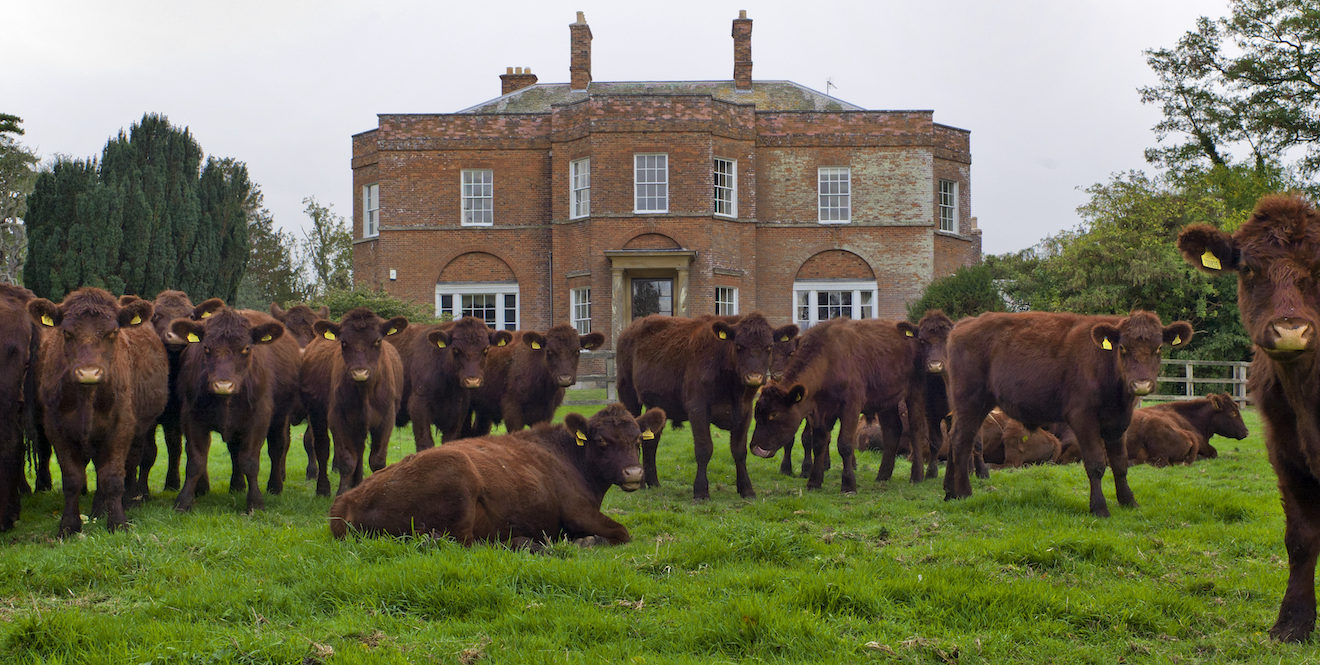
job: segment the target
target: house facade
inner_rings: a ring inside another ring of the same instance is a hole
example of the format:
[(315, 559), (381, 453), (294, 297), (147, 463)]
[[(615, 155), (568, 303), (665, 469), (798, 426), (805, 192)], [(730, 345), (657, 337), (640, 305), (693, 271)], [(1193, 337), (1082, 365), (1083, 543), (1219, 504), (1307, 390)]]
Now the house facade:
[(901, 318), (930, 281), (981, 260), (981, 236), (971, 212), (969, 131), (934, 123), (932, 111), (869, 111), (791, 82), (751, 79), (751, 20), (742, 15), (733, 21), (734, 75), (730, 81), (594, 82), (590, 74), (590, 29), (580, 13), (570, 28), (570, 83), (542, 84), (528, 70), (509, 68), (501, 78), (502, 96), (452, 114), (380, 114), (377, 128), (353, 136), (354, 279), (406, 299), (434, 303), (438, 313), (483, 316), (494, 328), (543, 330), (562, 321), (605, 334), (609, 347), (629, 321), (652, 312), (686, 316), (761, 311), (776, 325), (794, 321), (803, 327), (834, 316)]

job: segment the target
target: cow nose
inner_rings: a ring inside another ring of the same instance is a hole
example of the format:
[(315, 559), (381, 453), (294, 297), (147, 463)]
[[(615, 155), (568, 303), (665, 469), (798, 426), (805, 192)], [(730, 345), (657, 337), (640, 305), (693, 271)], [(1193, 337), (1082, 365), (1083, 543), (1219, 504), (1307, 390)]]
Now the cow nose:
[(351, 370), (351, 377), (356, 382), (366, 382), (370, 377), (370, 369), (366, 368), (359, 368)]
[(1309, 348), (1313, 336), (1311, 327), (1308, 323), (1291, 319), (1283, 319), (1271, 324), (1277, 338), (1272, 349), (1283, 351), (1301, 351)]
[(572, 386), (575, 382), (575, 376), (567, 374), (557, 376), (557, 382), (560, 387), (565, 387)]
[(765, 380), (765, 375), (761, 373), (750, 373), (745, 376), (745, 383), (749, 386), (760, 386), (764, 384)]
[(101, 383), (104, 377), (104, 369), (94, 366), (83, 366), (74, 370), (75, 379), (78, 383), (91, 385)]
[(186, 340), (172, 331), (167, 331), (164, 340), (165, 344), (172, 346), (183, 346), (187, 344)]
[(467, 377), (462, 380), (462, 383), (466, 388), (473, 389), (481, 387), (482, 383), (482, 378), (478, 376), (476, 377)]
[(640, 488), (643, 482), (644, 476), (642, 466), (635, 465), (624, 468), (622, 474), (624, 480), (620, 483), (621, 487), (627, 491), (632, 491)]
[(1139, 396), (1149, 395), (1153, 389), (1153, 382), (1148, 380), (1143, 380), (1141, 381), (1133, 381), (1132, 386), (1134, 393)]
[(228, 380), (219, 380), (211, 382), (211, 393), (218, 395), (233, 395), (236, 389), (236, 385), (234, 381)]
[(933, 361), (928, 363), (927, 368), (929, 373), (936, 374), (942, 373), (944, 370), (944, 363), (940, 361)]

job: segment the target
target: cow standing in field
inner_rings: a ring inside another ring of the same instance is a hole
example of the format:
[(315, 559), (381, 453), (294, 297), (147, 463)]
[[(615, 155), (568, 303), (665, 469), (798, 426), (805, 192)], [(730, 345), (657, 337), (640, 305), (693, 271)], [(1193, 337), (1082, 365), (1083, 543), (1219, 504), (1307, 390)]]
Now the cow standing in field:
[(383, 340), (404, 331), (409, 323), (403, 316), (384, 321), (368, 308), (357, 308), (346, 313), (340, 322), (318, 321), (314, 324), (317, 337), (307, 346), (302, 367), (302, 399), (308, 411), (309, 428), (314, 434), (316, 459), (318, 464), (317, 495), (329, 495), (328, 465), (331, 434), (334, 441), (334, 465), (340, 475), (339, 494), (362, 483), (366, 437), (371, 436), (371, 454), (368, 460), (373, 472), (382, 469), (387, 461), (389, 439), (393, 431), (403, 388), (403, 368), (398, 352)]
[[(182, 434), (179, 399), (177, 393), (177, 379), (183, 350), (187, 345), (187, 341), (172, 332), (170, 325), (175, 318), (188, 318), (193, 312), (195, 307), (185, 292), (174, 290), (163, 290), (153, 300), (152, 327), (162, 342), (167, 355), (168, 365), (168, 401), (157, 422), (162, 431), (167, 455), (165, 489), (178, 490), (181, 484), (179, 467), (182, 455)], [(136, 469), (129, 469), (128, 496), (146, 497), (149, 492), (149, 474), (157, 458), (156, 437), (152, 436), (145, 443)], [(121, 296), (121, 302), (131, 301), (132, 296)]]
[[(766, 386), (756, 404), (756, 428), (752, 438), (752, 453), (767, 458), (792, 439), (805, 417), (810, 425), (814, 464), (806, 487), (817, 490), (822, 486), (830, 436), (836, 423), (841, 424), (837, 446), (842, 462), (842, 490), (848, 494), (856, 491), (854, 446), (859, 418), (897, 409), (900, 402), (906, 405), (916, 441), (926, 441), (925, 380), (927, 374), (915, 325), (906, 322), (835, 319), (818, 324), (804, 333), (796, 353), (786, 369), (782, 381)], [(911, 482), (923, 481), (926, 450), (924, 445), (913, 445)], [(876, 480), (887, 480), (892, 474), (897, 447), (887, 447)]]
[(1188, 225), (1179, 236), (1177, 245), (1185, 259), (1198, 269), (1217, 276), (1227, 270), (1238, 274), (1238, 301), (1243, 324), (1255, 347), (1247, 390), (1261, 413), (1270, 460), (1278, 478), (1285, 518), (1284, 541), (1289, 559), (1289, 577), (1277, 619), (1269, 635), (1283, 641), (1303, 641), (1313, 632), (1316, 617), (1315, 570), (1320, 547), (1320, 363), (1317, 359), (1317, 328), (1320, 324), (1320, 293), (1315, 276), (1320, 275), (1320, 216), (1310, 202), (1298, 196), (1274, 195), (1261, 198), (1250, 218), (1231, 235), (1206, 224)]
[(431, 428), (436, 427), (445, 442), (462, 438), (468, 417), (473, 392), (481, 387), (484, 379), (482, 361), (488, 348), (507, 346), (512, 338), (510, 331), (490, 329), (482, 319), (468, 316), (454, 321), (426, 326), (414, 326), (387, 338), (398, 350), (404, 369), (404, 385), (401, 407), (396, 417), (396, 425), (401, 426), (411, 421), (417, 452), (435, 446)]
[(652, 409), (636, 420), (617, 402), (589, 418), (571, 412), (561, 425), (544, 424), (509, 434), (466, 439), (413, 454), (369, 477), (360, 486), (337, 497), (329, 511), (332, 535), (341, 539), (351, 530), (367, 534), (448, 536), (468, 547), (481, 540), (538, 546), (567, 536), (582, 545), (626, 543), (630, 538), (627, 528), (599, 511), (607, 490), (614, 484), (629, 492), (641, 488), (644, 475), (638, 461), (638, 443), (656, 435), (665, 422), (664, 410)]
[(565, 388), (575, 384), (581, 350), (593, 350), (605, 343), (602, 333), (580, 335), (572, 325), (559, 324), (543, 334), (532, 331), (515, 331), (509, 344), (489, 348), (482, 363), (483, 378), (481, 386), (472, 393), (471, 407), (473, 420), (471, 436), (483, 436), (489, 433), (493, 425), (503, 422), (510, 432), (542, 422), (549, 422), (564, 398)]
[[(313, 311), (308, 305), (298, 304), (286, 310), (276, 302), (271, 302), (269, 310), (272, 317), (281, 322), (300, 348), (305, 349), (316, 336), (313, 326), (319, 320), (327, 320), (331, 317), (328, 307), (322, 306), (319, 311)], [(303, 441), (307, 459), (305, 478), (309, 480), (317, 479), (319, 472), (316, 454), (314, 435), (310, 426), (304, 430)], [(290, 416), (290, 425), (305, 421), (307, 416), (305, 407), (301, 404), (296, 405)]]
[(1137, 505), (1127, 481), (1127, 461), (1122, 439), (1138, 397), (1150, 393), (1155, 387), (1161, 354), (1166, 345), (1174, 349), (1186, 345), (1194, 336), (1190, 324), (1180, 321), (1164, 327), (1156, 314), (1136, 310), (1126, 317), (1041, 312), (989, 313), (957, 322), (949, 337), (948, 389), (954, 416), (949, 465), (945, 477), (946, 500), (971, 496), (968, 466), (977, 433), (986, 415), (996, 406), (1031, 430), (1049, 422), (1066, 421), (1076, 434), (1090, 484), (1090, 511), (1097, 516), (1106, 517), (1110, 514), (1100, 485), (1107, 466), (1112, 467), (1117, 498), (1121, 506)]
[(1167, 403), (1137, 409), (1124, 438), (1129, 461), (1133, 464), (1148, 463), (1158, 466), (1173, 464), (1191, 464), (1199, 457), (1212, 458), (1217, 456), (1217, 452), (1209, 442), (1210, 437), (1216, 434), (1240, 440), (1247, 436), (1248, 432), (1237, 405), (1230, 395), (1220, 393), (1197, 399)]
[(152, 303), (138, 299), (121, 307), (112, 295), (98, 288), (82, 288), (66, 296), (59, 306), (41, 297), (27, 302), (29, 317), (43, 328), (36, 365), (37, 389), (42, 415), (42, 429), (53, 446), (61, 471), (65, 504), (58, 531), (61, 537), (81, 530), (79, 499), (86, 486), (86, 465), (94, 463), (98, 478), (92, 511), (107, 514), (107, 526), (112, 532), (126, 523), (123, 504), (126, 470), (131, 449), (154, 434), (155, 422), (167, 403), (168, 363), (161, 340), (146, 323), (152, 315)]
[[(774, 340), (783, 335), (796, 336), (797, 326), (790, 325), (773, 330), (762, 314), (750, 313), (733, 325), (717, 318), (689, 318), (653, 315), (633, 321), (621, 334), (616, 346), (619, 400), (637, 417), (644, 407), (663, 409), (674, 425), (691, 421), (697, 469), (692, 489), (695, 500), (709, 499), (708, 464), (714, 450), (709, 427), (713, 426), (730, 431), (730, 449), (735, 464), (737, 490), (744, 499), (756, 496), (746, 468), (747, 438), (755, 395), (768, 377)], [(655, 459), (660, 436), (643, 442), (643, 463), (647, 486), (659, 485)]]
[(35, 398), (33, 374), (30, 367), (37, 355), (40, 334), (27, 312), (27, 303), (36, 297), (27, 289), (0, 282), (0, 385), (0, 532), (11, 529), (20, 516), (20, 490), (25, 484), (24, 466), (25, 438), (24, 427)]

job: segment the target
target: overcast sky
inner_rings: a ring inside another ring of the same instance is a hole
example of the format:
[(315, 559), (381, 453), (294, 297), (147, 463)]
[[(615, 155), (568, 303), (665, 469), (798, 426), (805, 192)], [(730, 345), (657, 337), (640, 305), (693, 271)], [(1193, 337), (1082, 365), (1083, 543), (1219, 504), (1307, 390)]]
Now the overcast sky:
[(871, 110), (931, 109), (938, 123), (971, 130), (971, 211), (983, 229), (986, 254), (1018, 250), (1079, 222), (1074, 209), (1087, 198), (1083, 189), (1122, 171), (1146, 168), (1142, 151), (1153, 144), (1158, 108), (1140, 104), (1136, 89), (1154, 80), (1141, 51), (1172, 44), (1202, 16), (1223, 16), (1224, 0), (984, 1), (673, 1), (659, 4), (610, 1), (377, 2), (233, 0), (224, 3), (48, 1), (4, 3), (7, 28), (0, 49), (0, 111), (23, 117), (23, 143), (43, 156), (97, 157), (108, 139), (149, 112), (164, 113), (175, 125), (188, 126), (207, 154), (244, 161), (279, 225), (302, 234), (304, 197), (313, 196), (346, 217), (351, 213), (350, 135), (377, 127), (376, 113), (450, 113), (498, 96), (505, 66), (529, 67), (543, 83), (569, 81), (569, 25), (581, 9), (592, 29), (592, 74), (595, 81), (732, 79), (731, 22), (743, 8), (752, 20), (753, 79), (789, 80), (824, 92)]

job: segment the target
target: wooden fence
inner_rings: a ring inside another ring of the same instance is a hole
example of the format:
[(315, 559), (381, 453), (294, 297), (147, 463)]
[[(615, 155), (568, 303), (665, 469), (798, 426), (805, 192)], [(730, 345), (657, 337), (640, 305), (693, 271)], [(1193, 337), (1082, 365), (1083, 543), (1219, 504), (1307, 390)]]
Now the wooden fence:
[(579, 367), (600, 368), (601, 372), (588, 374), (578, 373), (576, 388), (585, 389), (604, 387), (605, 391), (605, 399), (589, 399), (575, 398), (571, 388), (563, 405), (575, 406), (586, 405), (602, 405), (617, 402), (617, 378), (615, 360), (615, 354), (613, 350), (604, 349), (600, 350), (583, 352), (580, 357)]

